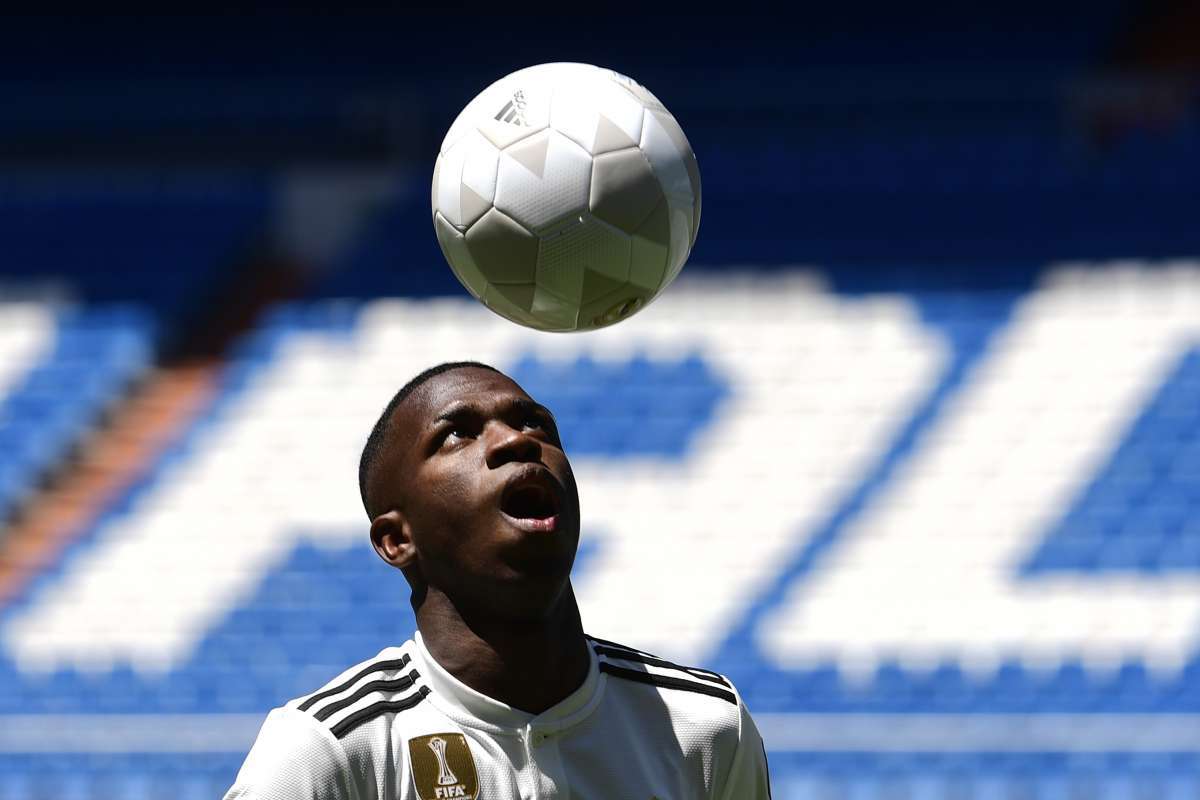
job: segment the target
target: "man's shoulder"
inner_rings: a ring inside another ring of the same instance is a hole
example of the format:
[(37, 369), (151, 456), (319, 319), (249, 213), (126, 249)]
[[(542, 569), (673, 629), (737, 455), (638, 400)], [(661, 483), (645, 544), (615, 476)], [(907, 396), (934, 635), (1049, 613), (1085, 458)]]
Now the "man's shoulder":
[(736, 736), (740, 726), (742, 703), (736, 687), (726, 676), (704, 668), (683, 665), (630, 646), (588, 635), (588, 642), (597, 656), (600, 673), (609, 677), (609, 687), (629, 696), (643, 698), (648, 687), (658, 695), (663, 710), (675, 717), (699, 726), (714, 734), (729, 733)]
[(377, 656), (350, 667), (313, 692), (290, 701), (269, 713), (230, 793), (230, 797), (293, 797), (336, 798), (372, 796), (379, 774), (389, 773), (394, 765), (388, 760), (388, 727), (407, 717), (401, 712), (419, 705), (429, 692), (416, 668), (411, 641), (402, 646), (384, 649)]
[(414, 643), (409, 641), (400, 646), (386, 648), (375, 656), (351, 666), (313, 692), (290, 700), (283, 707), (290, 717), (298, 720), (298, 715), (307, 718), (303, 723), (321, 728), (335, 739), (341, 740), (364, 725), (385, 715), (406, 711), (419, 705), (431, 691), (418, 670), (414, 655)]
[(728, 677), (707, 669), (681, 664), (633, 647), (589, 636), (587, 641), (597, 656), (599, 669), (606, 682), (602, 701), (608, 706), (610, 724), (623, 728), (630, 740), (669, 746), (659, 751), (677, 750), (686, 765), (682, 772), (703, 777), (704, 796), (731, 798), (769, 798), (765, 775), (764, 751), (760, 735), (736, 687)]

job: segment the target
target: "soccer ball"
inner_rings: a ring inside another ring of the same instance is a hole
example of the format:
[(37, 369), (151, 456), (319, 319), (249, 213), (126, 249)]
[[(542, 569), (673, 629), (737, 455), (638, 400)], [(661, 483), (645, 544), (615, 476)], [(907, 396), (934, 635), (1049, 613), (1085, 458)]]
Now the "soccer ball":
[(490, 85), (464, 108), (446, 134), (435, 166), (432, 185), (433, 222), (442, 251), (460, 282), (490, 309), (519, 324), (545, 331), (581, 331), (607, 326), (628, 317), (643, 308), (677, 276), (694, 244), (700, 216), (700, 178), (695, 156), (677, 121), (647, 89), (619, 73), (586, 64), (552, 63), (521, 69)]

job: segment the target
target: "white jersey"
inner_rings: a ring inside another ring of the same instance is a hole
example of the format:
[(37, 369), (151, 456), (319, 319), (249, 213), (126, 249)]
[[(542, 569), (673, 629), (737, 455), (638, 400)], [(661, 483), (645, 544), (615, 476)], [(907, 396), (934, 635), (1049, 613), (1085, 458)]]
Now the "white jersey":
[(731, 682), (713, 672), (676, 665), (622, 645), (589, 638), (590, 666), (585, 682), (567, 698), (539, 715), (528, 714), (476, 692), (450, 675), (430, 657), (418, 634), (415, 639), (348, 670), (319, 691), (272, 710), (225, 800), (476, 800), (626, 800), (767, 800), (769, 791), (765, 752), (755, 725)]

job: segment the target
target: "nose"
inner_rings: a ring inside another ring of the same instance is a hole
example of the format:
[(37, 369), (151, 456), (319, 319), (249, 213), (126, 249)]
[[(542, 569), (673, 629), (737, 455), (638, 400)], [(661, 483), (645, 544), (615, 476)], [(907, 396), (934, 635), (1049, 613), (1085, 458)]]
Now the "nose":
[(493, 469), (509, 462), (536, 462), (541, 460), (541, 444), (536, 438), (521, 430), (499, 421), (495, 421), (487, 426), (487, 439), (486, 462), (488, 467)]

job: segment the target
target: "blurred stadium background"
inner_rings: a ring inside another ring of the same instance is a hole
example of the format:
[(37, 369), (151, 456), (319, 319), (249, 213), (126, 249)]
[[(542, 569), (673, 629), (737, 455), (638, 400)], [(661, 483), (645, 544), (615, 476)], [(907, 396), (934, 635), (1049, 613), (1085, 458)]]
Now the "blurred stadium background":
[[(777, 798), (1200, 798), (1200, 224), (1200, 17), (1193, 2), (1093, 2), (818, 6), (780, 16), (637, 10), (539, 15), (454, 9), (248, 12), (228, 6), (180, 17), (8, 17), (0, 38), (0, 798), (213, 798), (229, 785), (266, 711), (412, 632), (403, 582), (370, 552), (355, 482), (356, 456), (374, 417), (396, 387), (425, 365), (461, 356), (505, 367), (559, 414), (581, 482), (586, 534), (575, 576), (589, 632), (725, 671), (737, 682), (766, 735)], [(665, 100), (691, 138), (705, 179), (700, 241), (680, 281), (638, 318), (597, 335), (537, 336), (497, 319), (469, 300), (444, 265), (429, 222), (428, 183), (438, 142), (457, 110), (487, 82), (518, 67), (549, 60), (586, 60), (630, 73)]]

